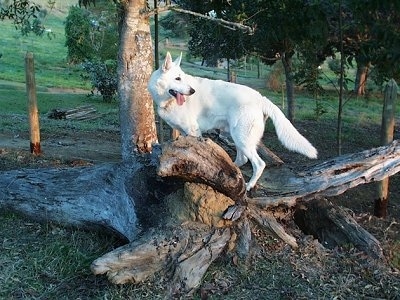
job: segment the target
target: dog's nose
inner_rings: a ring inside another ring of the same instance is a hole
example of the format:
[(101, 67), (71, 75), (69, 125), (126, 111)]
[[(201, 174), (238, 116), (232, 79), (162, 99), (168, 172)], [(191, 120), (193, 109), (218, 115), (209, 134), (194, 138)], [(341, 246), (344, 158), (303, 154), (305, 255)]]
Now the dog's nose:
[(195, 90), (192, 88), (191, 87), (189, 93), (190, 91), (190, 95), (191, 95), (195, 93)]

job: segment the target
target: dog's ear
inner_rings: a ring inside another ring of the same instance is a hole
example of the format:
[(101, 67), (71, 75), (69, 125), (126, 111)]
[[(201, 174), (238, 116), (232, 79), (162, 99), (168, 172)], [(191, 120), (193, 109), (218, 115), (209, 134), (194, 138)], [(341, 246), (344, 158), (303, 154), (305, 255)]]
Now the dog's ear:
[(172, 58), (169, 52), (167, 52), (164, 62), (162, 66), (162, 71), (165, 72), (169, 70), (172, 66), (173, 62), (172, 63)]
[(175, 66), (180, 66), (180, 65), (182, 58), (182, 52), (181, 52), (179, 57), (174, 61)]

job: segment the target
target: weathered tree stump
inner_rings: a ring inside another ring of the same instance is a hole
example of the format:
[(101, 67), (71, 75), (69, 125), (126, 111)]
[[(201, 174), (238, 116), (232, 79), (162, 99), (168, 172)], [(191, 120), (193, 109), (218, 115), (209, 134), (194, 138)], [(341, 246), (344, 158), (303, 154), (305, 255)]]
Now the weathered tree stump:
[[(175, 181), (157, 179), (153, 164), (121, 165), (103, 165), (91, 167), (56, 170), (35, 170), (11, 171), (0, 174), (0, 208), (8, 208), (21, 211), (35, 218), (54, 220), (69, 225), (84, 225), (105, 227), (126, 237), (130, 243), (107, 254), (93, 262), (92, 269), (95, 274), (106, 274), (112, 282), (121, 283), (142, 281), (161, 272), (171, 280), (170, 296), (182, 293), (190, 293), (200, 284), (202, 276), (212, 262), (224, 251), (235, 251), (243, 258), (249, 253), (252, 237), (251, 224), (255, 222), (293, 247), (297, 247), (296, 239), (278, 221), (290, 215), (296, 207), (304, 208), (312, 199), (340, 194), (353, 186), (382, 179), (400, 171), (400, 145), (397, 140), (387, 146), (338, 157), (307, 169), (296, 175), (283, 168), (266, 170), (263, 179), (268, 179), (256, 193), (257, 198), (245, 198), (243, 177), (224, 150), (210, 140), (191, 137), (181, 137), (163, 148), (163, 152), (159, 160), (158, 173), (163, 176), (183, 179), (194, 183), (185, 182), (183, 190), (179, 184), (169, 191), (165, 189)], [(326, 208), (327, 215), (335, 226), (344, 226), (347, 231), (362, 231), (349, 216)], [(352, 232), (348, 235), (350, 242), (376, 257), (381, 256), (379, 243), (361, 244), (355, 240), (365, 238), (357, 232)], [(140, 213), (144, 216), (141, 220), (157, 219), (160, 223), (150, 224), (151, 228), (137, 235), (136, 224), (140, 223)], [(152, 206), (148, 198), (157, 196), (163, 201)], [(151, 211), (158, 206), (163, 206), (156, 212)], [(271, 176), (274, 172), (280, 176)]]
[[(177, 219), (185, 224), (185, 220), (205, 222), (209, 226), (207, 236), (215, 236), (215, 228), (224, 228), (218, 243), (213, 247), (206, 243), (197, 247), (195, 251), (185, 238), (180, 238), (176, 248), (183, 252), (173, 254), (168, 258), (169, 264), (167, 270), (174, 274), (174, 288), (170, 291), (171, 295), (177, 292), (188, 293), (199, 285), (203, 271), (195, 274), (180, 270), (203, 270), (205, 262), (203, 254), (208, 253), (207, 261), (215, 259), (214, 254), (220, 253), (226, 248), (230, 251), (236, 251), (240, 257), (245, 257), (249, 252), (252, 237), (249, 223), (254, 221), (293, 247), (297, 247), (297, 240), (285, 231), (272, 212), (274, 207), (280, 206), (293, 207), (299, 200), (306, 201), (314, 198), (318, 195), (336, 195), (353, 186), (382, 178), (400, 171), (400, 149), (397, 142), (389, 146), (340, 157), (303, 171), (300, 175), (283, 179), (288, 183), (285, 187), (281, 186), (282, 195), (276, 190), (270, 195), (246, 200), (241, 191), (244, 186), (242, 177), (230, 158), (225, 155), (223, 149), (209, 140), (190, 137), (182, 137), (165, 146), (158, 170), (158, 175), (178, 177), (186, 181), (196, 182), (196, 184), (185, 184), (185, 192), (177, 197), (183, 204), (184, 208), (175, 201), (168, 206), (187, 214)], [(382, 251), (378, 242), (369, 233), (364, 230), (348, 215), (339, 210), (335, 215), (331, 210), (329, 214), (333, 231), (338, 227), (343, 227), (349, 231), (345, 243), (351, 243), (375, 257), (382, 257)], [(155, 240), (153, 234), (142, 240), (142, 244), (127, 246), (121, 254), (118, 249), (112, 255), (112, 261), (127, 261), (139, 255), (141, 248)], [(115, 272), (124, 272), (118, 267), (110, 269), (104, 268), (103, 258), (99, 258), (93, 265), (93, 270), (96, 274), (105, 273), (113, 280)], [(237, 200), (234, 205), (228, 201), (220, 199), (225, 197), (220, 192), (224, 193)], [(167, 241), (178, 240), (164, 234), (162, 240)], [(206, 215), (215, 210), (214, 217), (204, 217), (204, 210)], [(203, 184), (211, 184), (217, 192)], [(369, 239), (370, 243), (360, 243), (364, 239)], [(185, 263), (176, 257), (186, 257)], [(196, 236), (197, 230), (188, 234)], [(239, 189), (235, 189), (236, 184), (240, 185)], [(218, 206), (218, 209), (206, 209)], [(230, 221), (224, 224), (223, 219)], [(217, 221), (219, 215), (222, 221)], [(277, 185), (277, 181), (270, 186)], [(198, 193), (195, 197), (194, 189)], [(172, 215), (179, 215), (173, 211)], [(147, 254), (142, 254), (144, 259)], [(161, 256), (161, 261), (166, 259)]]

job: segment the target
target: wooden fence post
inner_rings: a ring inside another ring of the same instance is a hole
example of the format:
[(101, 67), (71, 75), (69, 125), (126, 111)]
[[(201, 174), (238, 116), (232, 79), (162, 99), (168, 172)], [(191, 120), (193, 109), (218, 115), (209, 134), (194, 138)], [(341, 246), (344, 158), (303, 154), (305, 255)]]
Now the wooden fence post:
[(32, 52), (27, 52), (25, 58), (26, 85), (27, 94), (28, 102), (28, 114), (30, 133), (30, 152), (36, 155), (41, 154), (40, 137), (40, 131), (38, 109), (37, 105), (36, 88), (35, 78), (34, 63), (34, 57)]
[[(387, 145), (393, 141), (394, 130), (395, 120), (394, 116), (395, 112), (395, 104), (397, 96), (397, 91), (398, 87), (394, 79), (391, 79), (388, 83), (385, 90), (383, 110), (382, 116), (381, 135), (380, 141), (382, 145)], [(388, 198), (389, 190), (389, 177), (387, 177), (381, 181), (377, 182), (377, 199), (375, 200), (374, 211), (374, 215), (381, 218), (385, 218), (387, 215)]]

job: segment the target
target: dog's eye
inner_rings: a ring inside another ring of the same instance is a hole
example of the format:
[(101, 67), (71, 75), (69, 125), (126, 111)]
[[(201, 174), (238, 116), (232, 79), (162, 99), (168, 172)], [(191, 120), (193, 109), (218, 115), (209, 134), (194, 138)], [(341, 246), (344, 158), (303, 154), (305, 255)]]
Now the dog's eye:
[(176, 77), (175, 80), (180, 81), (181, 81), (181, 77)]

